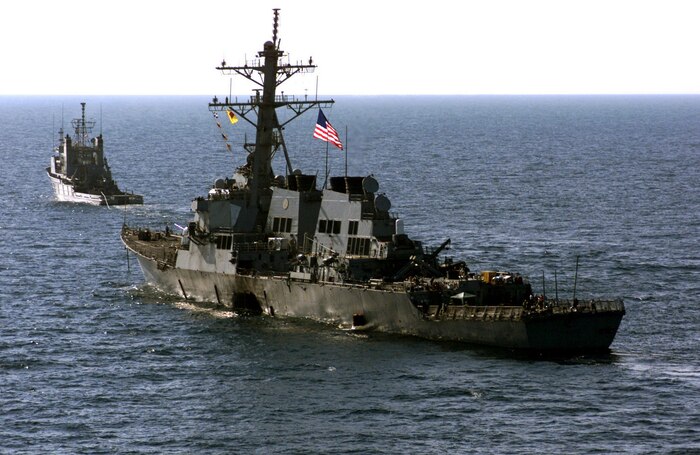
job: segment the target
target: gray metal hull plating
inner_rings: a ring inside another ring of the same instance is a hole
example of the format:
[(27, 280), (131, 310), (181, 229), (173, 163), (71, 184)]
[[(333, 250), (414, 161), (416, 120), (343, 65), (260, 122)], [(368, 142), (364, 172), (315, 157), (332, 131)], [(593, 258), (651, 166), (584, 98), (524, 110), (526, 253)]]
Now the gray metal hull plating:
[(613, 340), (623, 313), (595, 314), (571, 314), (537, 318), (524, 317), (521, 309), (512, 307), (504, 313), (486, 311), (466, 317), (455, 318), (445, 317), (437, 319), (428, 318), (416, 308), (406, 292), (380, 290), (366, 287), (296, 281), (278, 277), (258, 277), (205, 272), (168, 267), (136, 254), (147, 281), (163, 292), (180, 295), (189, 301), (214, 303), (224, 306), (232, 306), (236, 294), (253, 294), (266, 314), (278, 317), (306, 318), (348, 328), (353, 326), (353, 315), (362, 314), (367, 323), (355, 329), (415, 336), (437, 340), (449, 340), (496, 347), (546, 351), (599, 351), (608, 349)]

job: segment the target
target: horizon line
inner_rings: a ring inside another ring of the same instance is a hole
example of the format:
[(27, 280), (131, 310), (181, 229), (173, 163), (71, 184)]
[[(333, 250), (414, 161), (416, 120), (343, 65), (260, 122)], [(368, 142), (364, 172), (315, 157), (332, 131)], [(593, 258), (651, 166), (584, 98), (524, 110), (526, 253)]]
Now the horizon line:
[[(557, 92), (525, 93), (509, 92), (507, 93), (398, 93), (374, 94), (323, 94), (324, 97), (332, 96), (355, 97), (371, 97), (414, 96), (418, 97), (423, 96), (452, 96), (456, 97), (477, 96), (699, 96), (700, 92), (617, 92), (613, 93), (609, 92), (584, 93), (578, 92)], [(132, 97), (136, 96), (143, 97), (211, 97), (214, 95), (208, 94), (176, 94), (170, 93), (156, 94), (128, 93), (61, 93), (57, 94), (41, 93), (22, 93), (18, 94), (4, 93), (0, 93), (0, 97), (47, 97), (74, 96), (78, 97), (82, 96), (97, 97), (103, 96), (108, 97)], [(234, 94), (235, 97), (250, 97), (250, 94)], [(303, 95), (287, 95), (291, 97), (298, 97)]]

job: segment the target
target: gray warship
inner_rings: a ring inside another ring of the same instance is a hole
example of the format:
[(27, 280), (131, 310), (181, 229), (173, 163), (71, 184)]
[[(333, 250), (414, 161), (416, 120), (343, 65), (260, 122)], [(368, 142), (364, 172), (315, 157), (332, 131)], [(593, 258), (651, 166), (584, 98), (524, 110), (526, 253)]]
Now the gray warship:
[[(279, 12), (275, 8), (272, 37), (254, 59), (241, 66), (227, 66), (224, 62), (216, 68), (226, 74), (239, 75), (261, 86), (245, 101), (213, 99), (208, 106), (213, 113), (227, 112), (256, 126), (255, 142), (243, 145), (248, 153), (246, 164), (238, 168), (231, 178), (218, 179), (205, 197), (198, 197), (190, 204), (195, 216), (179, 234), (124, 225), (120, 236), (125, 245), (137, 258), (147, 282), (162, 291), (196, 302), (276, 317), (307, 318), (354, 331), (376, 331), (519, 350), (546, 352), (608, 352), (625, 311), (622, 299), (562, 300), (533, 295), (531, 284), (519, 274), (495, 270), (471, 272), (465, 262), (439, 258), (450, 242), (449, 238), (433, 250), (405, 234), (402, 221), (391, 214), (389, 198), (379, 192), (379, 182), (372, 176), (333, 176), (320, 188), (315, 175), (293, 170), (283, 136), (283, 126), (309, 110), (331, 105), (334, 100), (309, 100), (277, 93), (278, 86), (294, 75), (314, 71), (313, 62), (289, 64), (277, 38)], [(272, 156), (281, 150), (286, 158), (285, 175), (275, 175), (272, 170)], [(320, 113), (321, 135), (334, 142), (332, 127), (321, 120)], [(280, 107), (292, 110), (291, 119), (281, 124), (276, 113)]]
[(93, 205), (114, 205), (143, 204), (143, 196), (129, 192), (121, 191), (112, 177), (111, 170), (104, 155), (102, 134), (90, 139), (90, 135), (96, 121), (86, 119), (85, 112), (86, 103), (81, 103), (82, 113), (81, 117), (72, 120), (71, 124), (74, 129), (74, 137), (64, 133), (62, 127), (59, 132), (60, 140), (59, 146), (54, 149), (54, 154), (51, 158), (50, 166), (45, 168), (52, 185), (56, 199), (60, 201), (85, 203)]

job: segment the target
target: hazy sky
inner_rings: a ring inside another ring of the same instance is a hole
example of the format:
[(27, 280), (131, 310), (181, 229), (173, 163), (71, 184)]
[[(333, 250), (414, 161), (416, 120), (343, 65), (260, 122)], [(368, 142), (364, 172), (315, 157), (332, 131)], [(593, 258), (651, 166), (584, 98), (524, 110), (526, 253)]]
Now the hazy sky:
[[(444, 0), (422, 1), (312, 0), (119, 0), (23, 0), (3, 2), (0, 12), (0, 94), (60, 94), (85, 95), (134, 94), (228, 94), (229, 79), (213, 69), (224, 57), (229, 65), (243, 64), (245, 57), (252, 58), (272, 33), (272, 7), (281, 7), (279, 34), (282, 49), (290, 54), (290, 61), (307, 60), (312, 55), (319, 68), (313, 76), (297, 76), (282, 87), (290, 94), (313, 93), (317, 86), (322, 95), (365, 94), (688, 93), (700, 94), (700, 0)], [(250, 87), (234, 81), (233, 93), (248, 94)]]

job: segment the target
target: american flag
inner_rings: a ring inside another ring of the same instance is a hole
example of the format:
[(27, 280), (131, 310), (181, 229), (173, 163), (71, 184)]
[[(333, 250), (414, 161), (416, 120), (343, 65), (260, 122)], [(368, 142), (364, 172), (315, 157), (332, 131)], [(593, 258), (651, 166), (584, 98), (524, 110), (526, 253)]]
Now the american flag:
[(331, 124), (327, 119), (323, 113), (321, 109), (319, 109), (318, 119), (315, 128), (314, 132), (313, 137), (321, 140), (326, 142), (330, 142), (337, 147), (342, 150), (343, 148), (342, 142), (340, 140), (337, 132)]

